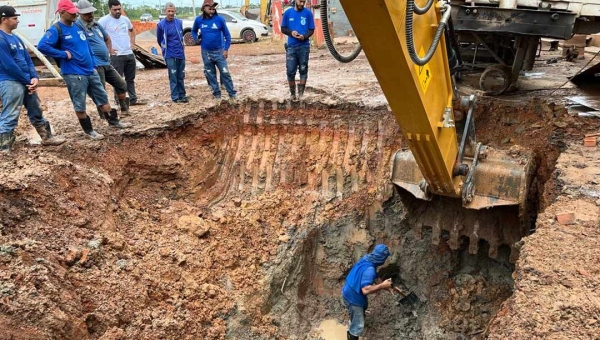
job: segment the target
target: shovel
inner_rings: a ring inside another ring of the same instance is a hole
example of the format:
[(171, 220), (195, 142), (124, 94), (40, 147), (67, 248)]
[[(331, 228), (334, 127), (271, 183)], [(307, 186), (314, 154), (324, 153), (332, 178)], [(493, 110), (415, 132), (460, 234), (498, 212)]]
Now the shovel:
[(412, 292), (407, 293), (397, 287), (393, 287), (394, 291), (398, 292), (401, 296), (399, 303), (407, 307), (414, 305), (420, 301), (417, 295), (413, 292)]

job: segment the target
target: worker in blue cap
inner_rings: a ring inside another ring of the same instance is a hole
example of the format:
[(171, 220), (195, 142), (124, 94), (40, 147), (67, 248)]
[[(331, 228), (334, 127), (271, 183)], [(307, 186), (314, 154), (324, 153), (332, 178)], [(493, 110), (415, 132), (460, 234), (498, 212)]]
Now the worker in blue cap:
[(353, 266), (346, 278), (345, 284), (342, 289), (342, 295), (343, 301), (349, 313), (350, 319), (350, 326), (347, 335), (347, 340), (358, 340), (364, 329), (365, 311), (368, 306), (368, 302), (367, 295), (377, 292), (383, 289), (391, 289), (392, 285), (391, 278), (377, 284), (378, 278), (376, 268), (384, 264), (390, 254), (388, 247), (383, 244), (378, 244), (371, 253), (364, 256)]

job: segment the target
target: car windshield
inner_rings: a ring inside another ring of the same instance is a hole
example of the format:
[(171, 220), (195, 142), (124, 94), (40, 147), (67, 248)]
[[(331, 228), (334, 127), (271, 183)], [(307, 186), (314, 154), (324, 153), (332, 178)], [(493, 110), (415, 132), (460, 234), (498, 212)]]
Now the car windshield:
[(224, 13), (225, 13), (240, 21), (245, 21), (250, 20), (246, 18), (237, 13), (228, 11), (224, 11)]

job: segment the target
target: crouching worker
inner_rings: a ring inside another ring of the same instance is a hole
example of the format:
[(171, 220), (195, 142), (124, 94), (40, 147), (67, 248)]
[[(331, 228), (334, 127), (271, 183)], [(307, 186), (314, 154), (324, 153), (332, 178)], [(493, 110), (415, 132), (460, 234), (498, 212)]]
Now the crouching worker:
[(59, 145), (64, 143), (64, 139), (53, 136), (49, 122), (43, 117), (38, 95), (37, 96), (38, 75), (24, 43), (16, 36), (12, 34), (19, 24), (18, 15), (12, 6), (0, 6), (0, 61), (0, 94), (3, 105), (0, 117), (0, 152), (9, 152), (15, 140), (14, 130), (17, 126), (21, 108), (25, 106), (30, 121), (42, 139), (42, 145)]
[(57, 24), (50, 27), (38, 43), (38, 49), (43, 53), (56, 59), (60, 64), (60, 69), (68, 89), (69, 95), (83, 131), (91, 138), (97, 140), (105, 137), (94, 130), (90, 118), (86, 113), (86, 93), (90, 96), (93, 101), (100, 108), (110, 127), (125, 128), (132, 126), (128, 123), (120, 123), (116, 109), (111, 109), (107, 95), (96, 69), (96, 64), (84, 30), (76, 24), (78, 9), (70, 0), (59, 0), (57, 11), (60, 15), (60, 20)]
[(342, 296), (344, 304), (348, 311), (350, 319), (350, 324), (347, 336), (347, 340), (358, 340), (363, 333), (365, 320), (365, 312), (368, 307), (368, 299), (366, 295), (372, 294), (384, 289), (391, 289), (392, 285), (391, 278), (380, 283), (376, 283), (377, 277), (376, 268), (384, 264), (390, 253), (388, 247), (383, 244), (375, 245), (373, 252), (362, 257), (352, 268), (346, 278), (345, 284), (342, 289)]

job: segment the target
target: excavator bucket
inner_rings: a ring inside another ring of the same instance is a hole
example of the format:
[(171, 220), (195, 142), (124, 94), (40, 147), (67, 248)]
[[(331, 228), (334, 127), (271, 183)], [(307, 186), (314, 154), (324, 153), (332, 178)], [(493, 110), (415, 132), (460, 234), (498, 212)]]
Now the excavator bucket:
[[(477, 210), (499, 206), (522, 205), (527, 198), (528, 188), (534, 166), (534, 159), (531, 152), (525, 149), (517, 148), (506, 151), (487, 148), (485, 159), (480, 159), (475, 168), (471, 183), (466, 182), (462, 185), (471, 186), (471, 199), (462, 203), (465, 208)], [(393, 165), (392, 182), (420, 199), (431, 200), (432, 195), (423, 190), (426, 182), (411, 152), (407, 151), (399, 151), (395, 154)]]
[[(420, 238), (422, 227), (429, 227), (432, 231), (432, 243), (438, 244), (443, 233), (448, 234), (448, 243), (451, 249), (458, 249), (463, 238), (469, 239), (469, 252), (473, 254), (478, 252), (480, 239), (489, 243), (489, 257), (496, 258), (500, 245), (506, 245), (511, 249), (510, 260), (514, 262), (518, 257), (519, 249), (518, 245), (521, 238), (529, 233), (528, 204), (529, 188), (535, 167), (535, 160), (531, 151), (517, 147), (507, 150), (499, 150), (488, 148), (484, 159), (480, 155), (470, 182), (463, 182), (461, 197), (453, 198), (427, 194), (423, 191), (425, 181), (410, 151), (399, 151), (395, 154), (393, 162), (392, 182), (402, 188), (418, 199), (412, 203), (420, 207), (410, 209), (419, 212), (411, 223), (416, 226), (415, 235)], [(423, 200), (431, 201), (423, 205)]]

